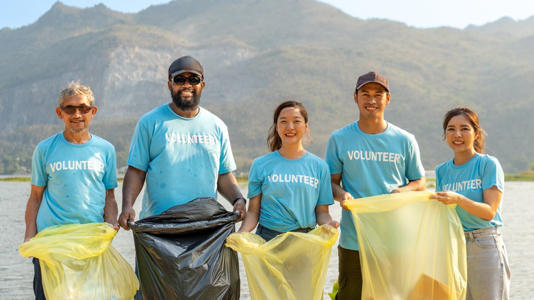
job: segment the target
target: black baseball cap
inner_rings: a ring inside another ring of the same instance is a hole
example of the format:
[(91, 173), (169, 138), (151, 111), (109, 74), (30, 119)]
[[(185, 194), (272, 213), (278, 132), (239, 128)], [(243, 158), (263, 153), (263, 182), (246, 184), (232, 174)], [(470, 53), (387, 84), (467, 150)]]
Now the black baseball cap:
[(388, 81), (385, 77), (377, 73), (377, 72), (372, 71), (367, 73), (360, 76), (359, 77), (356, 84), (356, 92), (364, 85), (368, 83), (376, 83), (381, 85), (385, 88), (387, 92), (389, 92), (389, 88)]
[(173, 61), (169, 68), (168, 72), (169, 78), (170, 78), (183, 73), (192, 73), (203, 77), (203, 68), (201, 64), (194, 58), (190, 56), (183, 56)]

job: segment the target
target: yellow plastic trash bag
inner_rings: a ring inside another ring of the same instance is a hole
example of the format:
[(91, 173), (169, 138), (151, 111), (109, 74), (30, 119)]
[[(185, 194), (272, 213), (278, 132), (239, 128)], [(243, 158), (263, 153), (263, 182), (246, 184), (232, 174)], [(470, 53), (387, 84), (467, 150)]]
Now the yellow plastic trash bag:
[(360, 246), (360, 253), (363, 281), (362, 299), (465, 299), (467, 278), (465, 240), (462, 226), (453, 206), (447, 206), (429, 199), (431, 192), (405, 192), (358, 199), (347, 201), (346, 205), (352, 212)]
[(337, 229), (327, 225), (323, 225), (307, 233), (289, 232), (282, 234), (267, 242), (259, 236), (248, 232), (231, 234), (227, 239), (226, 246), (231, 248), (241, 253), (247, 276), (251, 299), (263, 299), (267, 300), (278, 299), (298, 300), (305, 299), (321, 299), (329, 261), (331, 249), (339, 235)]
[(117, 251), (111, 246), (111, 242), (117, 232), (108, 223), (91, 223), (89, 224), (76, 224), (55, 226), (47, 228), (39, 233), (33, 238), (19, 247), (20, 254), (25, 257), (35, 257), (40, 260), (43, 288), (47, 299), (132, 299), (139, 286), (138, 281), (131, 267)]

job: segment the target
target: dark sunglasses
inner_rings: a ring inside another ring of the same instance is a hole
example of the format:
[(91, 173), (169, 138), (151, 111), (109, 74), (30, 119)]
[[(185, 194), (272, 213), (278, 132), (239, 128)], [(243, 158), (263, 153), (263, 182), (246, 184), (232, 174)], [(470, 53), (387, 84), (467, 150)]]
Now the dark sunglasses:
[(199, 76), (194, 76), (188, 77), (178, 76), (178, 75), (173, 77), (173, 81), (175, 84), (182, 85), (187, 81), (192, 85), (197, 85), (201, 83), (202, 82), (202, 78)]
[(67, 105), (69, 106), (60, 106), (61, 110), (70, 115), (74, 114), (79, 110), (81, 114), (86, 114), (90, 112), (92, 110), (93, 106), (82, 105), (78, 106), (73, 106)]

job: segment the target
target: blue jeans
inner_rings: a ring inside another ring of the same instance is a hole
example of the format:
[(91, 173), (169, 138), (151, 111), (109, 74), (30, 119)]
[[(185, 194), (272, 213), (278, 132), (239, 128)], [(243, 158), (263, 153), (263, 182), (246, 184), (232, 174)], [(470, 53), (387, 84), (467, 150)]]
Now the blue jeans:
[(467, 253), (467, 275), (468, 279), (467, 286), (467, 300), (478, 300), (509, 299), (510, 274), (510, 270), (506, 251), (502, 236), (500, 227), (488, 227), (465, 233)]

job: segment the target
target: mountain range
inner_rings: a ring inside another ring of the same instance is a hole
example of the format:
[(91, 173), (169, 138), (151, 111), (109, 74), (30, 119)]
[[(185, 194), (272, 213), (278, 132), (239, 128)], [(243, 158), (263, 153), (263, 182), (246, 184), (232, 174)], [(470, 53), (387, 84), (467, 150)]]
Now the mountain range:
[(430, 170), (453, 155), (443, 141), (442, 118), (447, 109), (465, 104), (477, 110), (487, 134), (487, 153), (498, 157), (507, 173), (525, 170), (534, 160), (533, 112), (534, 84), (534, 17), (521, 21), (505, 18), (480, 26), (469, 26), (464, 29), (446, 28), (419, 29), (397, 22), (379, 19), (364, 20), (352, 17), (326, 4), (312, 0), (176, 0), (165, 4), (152, 6), (135, 14), (119, 13), (101, 5), (83, 9), (67, 6), (58, 2), (33, 24), (16, 29), (4, 28), (0, 30), (0, 130), (0, 173), (26, 173), (30, 170), (32, 150), (39, 141), (63, 128), (55, 113), (59, 91), (73, 80), (92, 87), (99, 110), (93, 124), (93, 133), (112, 141), (117, 150), (119, 166), (125, 166), (131, 135), (138, 118), (156, 106), (171, 101), (166, 84), (168, 67), (173, 60), (183, 55), (195, 56), (204, 65), (206, 85), (200, 104), (220, 117), (227, 123), (240, 175), (246, 173), (253, 159), (268, 151), (265, 141), (274, 108), (282, 101), (292, 99), (302, 101), (309, 111), (312, 139), (306, 148), (321, 156), (327, 139), (331, 132), (357, 120), (357, 109), (352, 96), (357, 76), (373, 69), (385, 75), (390, 83), (392, 98), (386, 110), (386, 119), (414, 134), (420, 145), (424, 167)]

